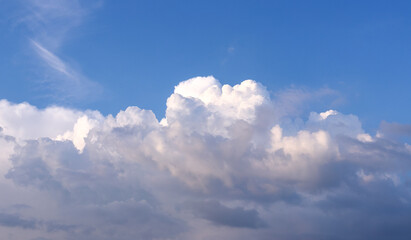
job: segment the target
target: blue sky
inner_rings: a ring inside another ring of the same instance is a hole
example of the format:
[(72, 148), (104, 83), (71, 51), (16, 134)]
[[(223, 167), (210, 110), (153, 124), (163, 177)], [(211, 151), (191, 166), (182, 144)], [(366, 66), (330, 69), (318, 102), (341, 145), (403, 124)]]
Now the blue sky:
[(233, 239), (243, 240), (302, 239), (411, 239), (411, 113), (410, 108), (411, 2), (404, 1), (219, 1), (0, 0), (0, 223), (0, 236), (9, 240), (126, 240), (137, 239), (200, 240)]
[[(131, 105), (153, 110), (160, 117), (164, 116), (166, 99), (179, 82), (193, 77), (213, 75), (223, 83), (236, 84), (246, 79), (252, 79), (260, 82), (273, 92), (292, 87), (311, 89), (328, 88), (338, 91), (343, 99), (336, 107), (343, 112), (356, 114), (363, 120), (367, 129), (376, 130), (381, 120), (403, 123), (410, 122), (411, 113), (406, 110), (411, 99), (409, 95), (411, 71), (409, 67), (411, 53), (410, 4), (406, 1), (347, 1), (343, 2), (327, 1), (108, 1), (80, 3), (84, 13), (67, 17), (59, 23), (41, 23), (34, 27), (28, 26), (33, 19), (23, 22), (22, 18), (30, 13), (30, 6), (22, 1), (6, 1), (2, 0), (0, 28), (2, 33), (0, 37), (0, 75), (3, 85), (0, 91), (0, 97), (15, 102), (26, 101), (40, 107), (54, 104), (83, 109), (97, 109), (105, 114), (117, 112)], [(55, 89), (44, 83), (45, 79), (52, 78), (46, 67), (41, 65), (29, 39), (42, 41), (40, 34), (46, 34), (50, 38), (58, 38), (60, 46), (54, 47), (45, 40), (44, 47), (69, 64), (85, 77), (101, 86), (101, 92), (95, 96), (77, 99), (53, 97)], [(59, 32), (59, 28), (66, 28), (64, 35)], [(67, 22), (77, 22), (67, 28)]]

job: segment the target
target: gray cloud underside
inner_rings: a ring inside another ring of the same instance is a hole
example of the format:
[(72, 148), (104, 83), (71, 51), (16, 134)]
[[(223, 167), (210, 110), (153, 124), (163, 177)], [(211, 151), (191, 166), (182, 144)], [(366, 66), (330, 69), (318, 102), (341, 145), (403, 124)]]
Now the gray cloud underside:
[(151, 111), (130, 107), (114, 116), (103, 116), (97, 111), (79, 111), (57, 107), (38, 109), (26, 103), (14, 104), (4, 100), (0, 100), (0, 189), (2, 196), (0, 207), (0, 235), (16, 239), (250, 239), (410, 239), (411, 233), (409, 226), (411, 222), (410, 194), (411, 146), (384, 136), (408, 129), (409, 125), (389, 124), (383, 123), (378, 135), (372, 136), (364, 131), (358, 117), (331, 110), (320, 113), (312, 112), (304, 122), (297, 114), (296, 105), (310, 97), (307, 92), (280, 93), (273, 100), (261, 84), (248, 80), (236, 86), (221, 85), (214, 77), (197, 77), (179, 84), (167, 101), (166, 117), (159, 122)]

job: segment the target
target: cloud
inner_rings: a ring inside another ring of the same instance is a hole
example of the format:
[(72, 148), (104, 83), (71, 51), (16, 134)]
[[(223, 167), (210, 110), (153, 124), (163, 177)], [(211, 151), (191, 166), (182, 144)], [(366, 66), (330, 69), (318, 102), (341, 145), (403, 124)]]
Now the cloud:
[[(165, 118), (159, 122), (151, 111), (132, 106), (114, 116), (103, 116), (97, 111), (81, 111), (59, 107), (39, 109), (27, 103), (15, 104), (4, 100), (0, 101), (0, 171), (0, 190), (5, 197), (0, 204), (2, 212), (0, 234), (14, 234), (42, 239), (262, 239), (362, 239), (366, 238), (385, 239), (408, 239), (411, 235), (408, 227), (411, 214), (410, 173), (411, 167), (411, 148), (409, 144), (382, 136), (374, 136), (366, 132), (357, 116), (332, 110), (297, 115), (301, 100), (288, 102), (277, 94), (272, 98), (264, 86), (252, 80), (247, 80), (234, 86), (223, 85), (212, 76), (192, 78), (177, 85), (168, 100)], [(293, 99), (303, 99), (307, 102), (319, 95), (305, 91), (293, 91)], [(30, 220), (36, 222), (29, 227), (17, 227), (18, 223), (22, 226)], [(389, 132), (384, 125), (379, 132)], [(16, 204), (27, 207), (15, 208)]]
[(47, 73), (43, 81), (50, 89), (54, 91), (52, 95), (54, 99), (62, 102), (70, 100), (73, 101), (79, 101), (87, 98), (92, 99), (101, 93), (102, 87), (97, 83), (90, 80), (81, 73), (72, 68), (68, 63), (63, 61), (53, 53), (47, 49), (38, 42), (31, 40), (32, 46), (37, 54), (44, 63)]
[(77, 0), (70, 1), (68, 0), (29, 0), (27, 1), (20, 1), (20, 5), (19, 18), (16, 22), (26, 28), (35, 40), (43, 43), (53, 49), (58, 49), (65, 40), (66, 40), (67, 36), (72, 29), (80, 25), (91, 11), (91, 10), (99, 5), (99, 1), (91, 1), (87, 3), (83, 3)]
[(411, 137), (411, 124), (390, 123), (389, 123), (385, 121), (382, 121), (380, 125), (380, 129), (379, 134), (381, 137), (400, 137), (404, 136), (407, 137)]
[(18, 227), (26, 229), (34, 229), (36, 226), (36, 222), (32, 220), (28, 220), (20, 218), (19, 216), (10, 214), (0, 213), (0, 225), (8, 227)]
[(87, 111), (83, 112), (61, 107), (53, 106), (43, 109), (39, 109), (27, 103), (13, 104), (4, 99), (0, 101), (0, 125), (2, 129), (2, 133), (11, 136), (24, 140), (42, 138), (46, 137), (49, 138), (55, 138), (70, 130), (73, 130), (73, 126), (76, 124), (77, 120), (84, 116), (89, 116), (92, 118), (97, 119), (102, 118), (101, 114), (96, 111)]
[(100, 5), (99, 1), (89, 1), (86, 3), (78, 1), (60, 0), (53, 1), (47, 0), (43, 1), (37, 0), (19, 1), (18, 17), (15, 20), (16, 24), (24, 29), (29, 39), (29, 43), (35, 54), (43, 62), (39, 66), (42, 70), (43, 74), (40, 76), (43, 89), (48, 89), (48, 95), (59, 102), (86, 100), (96, 97), (100, 94), (102, 90), (99, 84), (89, 79), (77, 69), (62, 58), (61, 50), (70, 33), (72, 39), (71, 30), (80, 25), (91, 12)]
[(257, 228), (264, 227), (265, 223), (260, 219), (256, 210), (247, 210), (241, 207), (231, 208), (227, 207), (216, 201), (200, 201), (196, 202), (190, 202), (186, 203), (187, 207), (197, 216), (208, 220), (217, 225), (241, 228)]
[(74, 77), (72, 73), (70, 73), (68, 68), (66, 64), (60, 59), (52, 53), (46, 49), (38, 43), (36, 41), (32, 40), (32, 44), (33, 44), (35, 49), (38, 53), (41, 58), (52, 68), (70, 78)]

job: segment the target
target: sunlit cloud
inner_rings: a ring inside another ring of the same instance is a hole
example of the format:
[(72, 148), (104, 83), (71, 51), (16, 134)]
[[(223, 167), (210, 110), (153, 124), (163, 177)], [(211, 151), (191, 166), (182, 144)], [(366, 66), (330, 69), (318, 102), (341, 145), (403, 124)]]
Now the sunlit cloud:
[[(302, 101), (307, 102), (319, 95), (329, 94), (329, 90), (309, 91), (295, 89), (290, 93), (279, 92), (273, 99), (264, 85), (252, 80), (246, 80), (234, 86), (224, 85), (212, 76), (192, 78), (177, 85), (167, 101), (166, 117), (160, 122), (151, 111), (131, 106), (115, 115), (104, 116), (97, 111), (81, 111), (59, 107), (39, 109), (27, 103), (15, 104), (4, 100), (0, 101), (0, 173), (0, 190), (5, 197), (0, 204), (0, 235), (12, 234), (20, 238), (30, 237), (36, 239), (193, 239), (321, 239), (358, 238), (386, 239), (399, 226), (407, 226), (411, 219), (411, 196), (409, 188), (411, 165), (411, 148), (408, 144), (366, 132), (362, 127), (361, 120), (353, 114), (344, 114), (332, 109), (300, 115), (295, 111)], [(381, 130), (386, 133), (409, 128), (405, 126), (383, 124)], [(411, 235), (410, 231), (404, 227), (404, 235)], [(283, 104), (289, 98), (297, 100)], [(43, 52), (53, 61), (53, 56)], [(56, 68), (64, 70), (57, 62)]]

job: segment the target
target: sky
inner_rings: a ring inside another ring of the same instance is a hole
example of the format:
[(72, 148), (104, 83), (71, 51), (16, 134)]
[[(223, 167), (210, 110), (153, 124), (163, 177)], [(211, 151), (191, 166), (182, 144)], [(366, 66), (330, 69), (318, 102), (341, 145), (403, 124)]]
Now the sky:
[(411, 3), (407, 1), (201, 1), (17, 0), (0, 0), (0, 193), (0, 235), (10, 239), (44, 240), (97, 239), (376, 239), (410, 239), (411, 205), (411, 67)]

